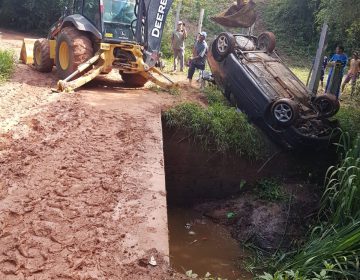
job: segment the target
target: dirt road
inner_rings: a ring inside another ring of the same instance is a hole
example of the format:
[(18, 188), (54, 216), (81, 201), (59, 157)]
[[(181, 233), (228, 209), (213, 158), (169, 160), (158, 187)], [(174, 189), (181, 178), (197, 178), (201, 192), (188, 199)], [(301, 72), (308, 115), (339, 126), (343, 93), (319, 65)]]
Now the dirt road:
[[(0, 86), (0, 279), (169, 279), (179, 279), (170, 270), (167, 262), (168, 246), (165, 182), (164, 178), (161, 125), (161, 109), (179, 101), (185, 97), (175, 97), (164, 93), (122, 88), (120, 81), (99, 79), (75, 94), (51, 93), (50, 87), (56, 84), (56, 74), (41, 74), (24, 65), (17, 65), (16, 72), (10, 81)], [(20, 48), (22, 35), (1, 30), (0, 48), (13, 49), (17, 54)], [(158, 265), (152, 266), (147, 263), (153, 255)]]

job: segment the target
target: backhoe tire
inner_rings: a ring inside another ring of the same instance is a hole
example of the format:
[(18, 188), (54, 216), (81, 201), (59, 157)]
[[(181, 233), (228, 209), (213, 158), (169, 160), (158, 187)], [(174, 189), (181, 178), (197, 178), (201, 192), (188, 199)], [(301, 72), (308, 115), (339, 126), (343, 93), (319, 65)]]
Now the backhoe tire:
[(53, 59), (50, 58), (50, 45), (48, 40), (46, 39), (39, 39), (35, 41), (33, 51), (34, 65), (36, 70), (40, 72), (46, 73), (51, 72), (53, 67), (54, 63)]
[(124, 82), (126, 86), (133, 87), (143, 87), (146, 83), (149, 80), (140, 74), (136, 74), (122, 73), (121, 75)]
[(80, 31), (73, 27), (66, 27), (61, 30), (60, 34), (57, 38), (56, 43), (56, 64), (58, 76), (62, 79), (64, 79), (77, 70), (77, 67), (91, 58), (94, 54), (93, 46), (91, 40), (87, 37), (85, 33)]

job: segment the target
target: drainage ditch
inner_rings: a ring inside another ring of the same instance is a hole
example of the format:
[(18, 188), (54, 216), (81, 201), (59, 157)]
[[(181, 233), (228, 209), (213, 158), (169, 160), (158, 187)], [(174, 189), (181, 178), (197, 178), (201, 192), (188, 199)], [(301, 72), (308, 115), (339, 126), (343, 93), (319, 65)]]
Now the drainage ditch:
[[(306, 230), (306, 225), (309, 221), (309, 215), (316, 211), (319, 199), (320, 190), (327, 167), (336, 161), (333, 153), (320, 153), (315, 159), (313, 155), (296, 154), (278, 151), (265, 160), (256, 162), (218, 153), (204, 151), (201, 146), (193, 142), (182, 132), (163, 126), (165, 166), (168, 209), (170, 252), (170, 263), (180, 274), (190, 270), (202, 277), (208, 272), (213, 276), (219, 276), (229, 279), (253, 279), (251, 273), (247, 272), (245, 262), (251, 255), (250, 251), (240, 245), (244, 242), (251, 242), (260, 247), (270, 251), (290, 246), (292, 240), (303, 234)], [(260, 200), (252, 188), (263, 178), (278, 178), (285, 183), (286, 193), (292, 198), (278, 203)], [(241, 187), (246, 181), (246, 188)]]

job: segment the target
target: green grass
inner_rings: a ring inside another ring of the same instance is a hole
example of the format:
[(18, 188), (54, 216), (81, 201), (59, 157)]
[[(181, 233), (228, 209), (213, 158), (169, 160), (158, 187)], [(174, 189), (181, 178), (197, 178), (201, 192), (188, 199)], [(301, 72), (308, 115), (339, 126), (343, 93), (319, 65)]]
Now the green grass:
[(286, 199), (286, 195), (283, 190), (281, 184), (278, 180), (277, 180), (273, 178), (269, 179), (264, 179), (258, 182), (256, 186), (256, 193), (259, 198), (264, 200), (273, 202), (282, 201)]
[(224, 96), (215, 85), (209, 85), (204, 88), (203, 92), (206, 97), (208, 102), (210, 105), (217, 104), (221, 104), (227, 106), (231, 105), (229, 103)]
[(355, 139), (352, 147), (349, 147), (351, 142), (349, 134), (343, 134), (342, 146), (341, 144), (340, 147), (343, 151), (344, 156), (342, 161), (339, 165), (330, 167), (327, 173), (325, 184), (326, 185), (326, 189), (323, 195), (322, 201), (321, 214), (326, 216), (328, 221), (332, 224), (338, 226), (345, 225), (352, 222), (355, 218), (360, 220), (360, 135)]
[(184, 130), (193, 139), (201, 143), (205, 149), (223, 153), (232, 153), (240, 156), (244, 156), (250, 159), (258, 159), (264, 156), (266, 150), (262, 135), (258, 131), (254, 126), (250, 124), (247, 118), (243, 113), (237, 112), (235, 108), (227, 106), (226, 101), (216, 87), (211, 86), (204, 89), (205, 95), (208, 99), (209, 107), (204, 107), (194, 103), (183, 103), (165, 112), (163, 115), (167, 126), (178, 129)]
[(321, 232), (321, 234), (312, 239), (302, 248), (300, 252), (280, 269), (280, 271), (294, 270), (299, 271), (303, 276), (312, 277), (314, 272), (319, 273), (323, 268), (325, 263), (331, 266), (331, 271), (332, 279), (359, 279), (360, 275), (359, 266), (360, 240), (360, 219), (338, 229), (330, 227)]
[(305, 67), (290, 67), (291, 71), (306, 85), (306, 84), (308, 77), (310, 69)]
[(357, 134), (360, 133), (360, 107), (358, 107), (358, 103), (356, 103), (350, 106), (341, 106), (341, 107), (339, 111), (335, 116), (335, 120), (336, 118), (339, 122), (340, 126), (343, 131), (349, 134), (352, 139), (355, 139)]
[[(348, 134), (343, 134), (341, 142), (339, 144), (339, 150), (343, 156), (342, 160), (338, 165), (329, 168), (326, 176), (325, 185), (325, 190), (321, 202), (321, 207), (319, 213), (319, 225), (313, 228), (307, 242), (297, 250), (283, 255), (278, 260), (277, 266), (278, 270), (274, 275), (270, 274), (266, 274), (262, 275), (261, 279), (350, 279), (360, 279), (360, 135), (352, 142)], [(286, 277), (286, 271), (297, 271), (297, 277)]]
[(15, 68), (15, 65), (14, 56), (13, 52), (6, 50), (0, 50), (0, 82), (3, 82), (9, 79)]

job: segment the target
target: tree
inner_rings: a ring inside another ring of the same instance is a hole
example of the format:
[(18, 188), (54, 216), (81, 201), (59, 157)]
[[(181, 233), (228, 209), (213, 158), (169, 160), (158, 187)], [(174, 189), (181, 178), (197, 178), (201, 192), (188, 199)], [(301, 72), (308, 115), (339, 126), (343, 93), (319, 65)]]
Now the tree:
[(60, 16), (64, 6), (68, 4), (68, 0), (58, 0), (54, 1), (44, 0), (0, 0), (0, 24), (4, 26), (14, 28), (23, 31), (30, 31), (35, 32), (46, 33), (49, 28)]
[(340, 44), (345, 46), (348, 51), (360, 49), (360, 0), (321, 0), (320, 10), (319, 11), (316, 18), (318, 25), (320, 25), (324, 22), (328, 22), (330, 29), (329, 48), (334, 49), (336, 45)]

